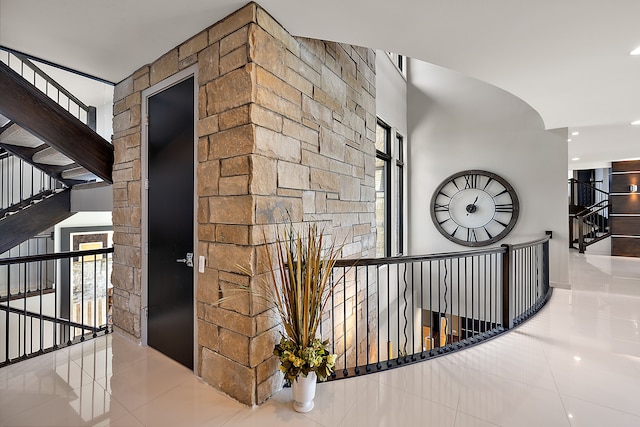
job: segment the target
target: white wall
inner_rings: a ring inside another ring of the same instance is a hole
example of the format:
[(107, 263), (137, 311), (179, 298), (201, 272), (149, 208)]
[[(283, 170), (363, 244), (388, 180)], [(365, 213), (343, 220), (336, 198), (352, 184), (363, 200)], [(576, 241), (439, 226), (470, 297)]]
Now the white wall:
[(80, 186), (72, 188), (71, 195), (71, 211), (74, 212), (101, 212), (99, 211), (110, 212), (113, 210), (113, 189), (112, 185), (105, 185), (105, 183), (99, 183), (95, 184), (90, 184), (87, 186)]
[(406, 137), (407, 135), (407, 83), (406, 79), (392, 61), (386, 52), (378, 50), (376, 53), (376, 115)]
[(449, 175), (467, 169), (483, 169), (499, 174), (513, 185), (520, 199), (520, 217), (513, 231), (503, 240), (497, 244), (526, 242), (543, 236), (546, 230), (554, 231), (551, 243), (551, 282), (568, 284), (568, 231), (566, 131), (547, 132), (538, 113), (520, 99), (496, 87), (421, 61), (408, 60), (408, 126), (409, 150), (407, 158), (408, 166), (408, 202), (409, 254), (420, 254), (468, 250), (441, 236), (435, 228), (430, 217), (430, 199), (437, 186)]

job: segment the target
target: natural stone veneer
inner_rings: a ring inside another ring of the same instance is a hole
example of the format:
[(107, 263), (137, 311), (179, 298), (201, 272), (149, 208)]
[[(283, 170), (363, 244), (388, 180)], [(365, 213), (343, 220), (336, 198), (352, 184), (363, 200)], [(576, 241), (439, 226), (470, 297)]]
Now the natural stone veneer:
[(207, 269), (197, 276), (196, 304), (198, 355), (197, 374), (209, 383), (247, 405), (260, 404), (283, 385), (277, 369), (278, 361), (272, 354), (273, 345), (279, 336), (279, 322), (259, 299), (246, 294), (218, 304), (218, 299), (241, 285), (258, 286), (269, 278), (264, 244), (274, 244), (274, 226), (288, 217), (296, 223), (319, 221), (338, 243), (345, 241), (342, 257), (373, 256), (375, 246), (374, 181), (375, 159), (375, 51), (338, 43), (293, 37), (257, 4), (251, 3), (162, 56), (152, 64), (143, 67), (116, 86), (114, 97), (114, 271), (114, 326), (137, 339), (141, 338), (141, 91), (191, 65), (198, 63), (197, 184), (197, 254), (208, 257)]

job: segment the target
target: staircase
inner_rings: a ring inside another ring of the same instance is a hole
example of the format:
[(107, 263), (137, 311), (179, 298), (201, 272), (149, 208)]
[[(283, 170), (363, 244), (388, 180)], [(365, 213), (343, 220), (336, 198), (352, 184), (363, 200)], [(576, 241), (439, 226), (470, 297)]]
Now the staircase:
[(70, 191), (75, 186), (92, 182), (103, 182), (110, 185), (114, 154), (112, 145), (96, 133), (90, 126), (95, 127), (95, 108), (87, 106), (57, 83), (27, 58), (21, 55), (0, 50), (0, 175), (2, 184), (0, 190), (0, 254), (32, 236), (41, 232), (72, 215), (70, 208)]
[(611, 236), (609, 220), (609, 212), (611, 205), (608, 192), (598, 188), (590, 183), (579, 181), (575, 179), (569, 179), (570, 192), (569, 205), (569, 234), (570, 248), (578, 249), (580, 253), (584, 253), (587, 247), (604, 239)]

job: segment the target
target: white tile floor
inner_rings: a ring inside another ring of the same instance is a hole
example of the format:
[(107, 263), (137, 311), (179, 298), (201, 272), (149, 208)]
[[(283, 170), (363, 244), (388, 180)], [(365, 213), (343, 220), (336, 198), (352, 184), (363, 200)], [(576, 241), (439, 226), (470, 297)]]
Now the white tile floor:
[(318, 385), (314, 411), (304, 415), (292, 411), (290, 389), (283, 390), (259, 408), (248, 408), (224, 396), (201, 382), (189, 371), (151, 349), (138, 346), (117, 335), (112, 335), (0, 369), (0, 426), (287, 426), (448, 426), (463, 427), (640, 426), (640, 259), (571, 254), (571, 290), (556, 289), (551, 301), (536, 317), (508, 334), (476, 347), (437, 359), (377, 374)]

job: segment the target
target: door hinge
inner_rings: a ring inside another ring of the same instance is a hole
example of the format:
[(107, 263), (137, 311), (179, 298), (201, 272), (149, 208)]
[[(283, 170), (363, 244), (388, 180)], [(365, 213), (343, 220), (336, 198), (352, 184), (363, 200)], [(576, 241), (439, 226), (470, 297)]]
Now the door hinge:
[(148, 179), (145, 179), (144, 184), (144, 189), (147, 190), (148, 190), (150, 186), (149, 181)]
[(146, 306), (144, 307), (142, 307), (143, 313), (144, 313), (144, 317), (148, 319), (148, 307)]
[(149, 125), (149, 116), (147, 115), (145, 115), (144, 120), (144, 125), (147, 126)]

